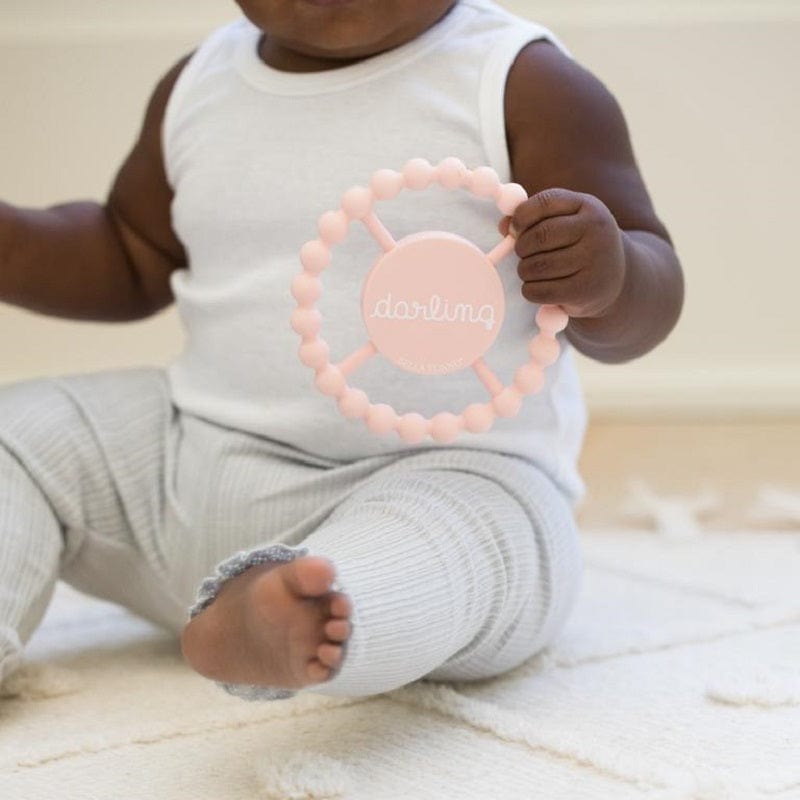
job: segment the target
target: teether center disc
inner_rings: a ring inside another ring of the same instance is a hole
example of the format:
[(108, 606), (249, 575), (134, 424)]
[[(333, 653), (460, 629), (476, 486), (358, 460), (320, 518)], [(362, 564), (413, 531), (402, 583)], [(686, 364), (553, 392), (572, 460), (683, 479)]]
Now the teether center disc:
[(396, 246), (380, 257), (366, 278), (362, 291), (362, 314), (371, 341), (379, 353), (404, 370), (420, 374), (446, 374), (469, 367), (491, 347), (500, 331), (505, 311), (504, 290), (495, 265), (484, 252), (463, 237), (443, 232), (426, 232), (409, 236), (397, 242)]

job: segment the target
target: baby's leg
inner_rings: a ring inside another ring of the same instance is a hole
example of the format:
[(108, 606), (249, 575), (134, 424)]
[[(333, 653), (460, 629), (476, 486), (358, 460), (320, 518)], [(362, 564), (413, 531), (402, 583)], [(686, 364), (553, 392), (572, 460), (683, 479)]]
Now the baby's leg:
[(46, 610), (57, 578), (59, 560), (63, 547), (61, 528), (46, 498), (19, 461), (7, 448), (0, 444), (0, 683), (20, 665), (23, 644), (29, 637)]
[[(336, 695), (369, 695), (392, 690), (424, 676), (444, 680), (481, 678), (499, 674), (521, 663), (544, 646), (563, 621), (575, 595), (579, 573), (575, 526), (570, 508), (555, 486), (535, 468), (519, 460), (489, 453), (438, 452), (407, 458), (383, 469), (356, 488), (302, 544), (305, 553), (326, 558), (333, 564), (341, 589), (349, 596), (352, 610), (341, 668), (331, 680), (306, 687), (318, 693)], [(260, 627), (261, 642), (232, 641), (248, 626), (238, 626), (236, 637), (227, 635), (227, 622), (248, 617), (248, 610), (240, 608), (264, 593), (251, 591), (257, 585), (286, 583), (281, 575), (293, 571), (289, 584), (297, 584), (299, 572), (310, 585), (319, 577), (319, 585), (304, 594), (322, 603), (304, 603), (302, 591), (294, 591), (295, 608), (287, 617), (286, 628), (307, 630), (307, 657), (311, 657), (319, 643), (324, 602), (330, 581), (311, 559), (300, 559), (290, 564), (235, 577), (242, 590), (229, 588), (226, 604), (207, 617), (196, 651), (216, 652), (217, 679), (231, 683), (225, 672), (223, 648), (231, 650), (230, 674), (256, 674), (259, 646), (265, 651), (264, 691), (227, 685), (230, 690), (247, 697), (283, 697), (291, 695), (268, 686), (269, 678), (283, 673), (275, 660), (287, 652), (288, 632)], [(238, 653), (254, 652), (252, 668), (243, 669)], [(270, 620), (269, 608), (264, 606), (263, 618)], [(278, 558), (292, 558), (287, 548)], [(291, 602), (292, 590), (282, 595)]]
[[(389, 469), (357, 490), (303, 544), (314, 555), (327, 557), (336, 565), (340, 585), (353, 601), (352, 633), (339, 674), (313, 691), (334, 695), (368, 695), (391, 690), (425, 676), (442, 680), (467, 680), (493, 676), (514, 668), (542, 648), (563, 622), (576, 592), (580, 572), (573, 514), (557, 489), (537, 470), (512, 459), (486, 453), (484, 475), (455, 468)], [(441, 451), (436, 457), (446, 461), (447, 454)]]
[(0, 682), (20, 664), (22, 648), (44, 614), (59, 575), (83, 590), (124, 604), (163, 624), (184, 614), (180, 605), (162, 597), (156, 566), (156, 553), (145, 554), (140, 542), (148, 530), (159, 524), (164, 431), (169, 421), (170, 407), (159, 371), (143, 369), (31, 380), (0, 387)]

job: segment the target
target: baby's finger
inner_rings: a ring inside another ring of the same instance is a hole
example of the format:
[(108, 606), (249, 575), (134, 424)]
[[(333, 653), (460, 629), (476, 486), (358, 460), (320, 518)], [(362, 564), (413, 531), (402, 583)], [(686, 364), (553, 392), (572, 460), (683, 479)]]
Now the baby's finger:
[(581, 271), (581, 265), (577, 264), (573, 255), (568, 249), (536, 255), (522, 259), (517, 266), (518, 275), (523, 282), (544, 282), (572, 277)]
[(535, 225), (545, 219), (576, 214), (581, 210), (584, 195), (565, 189), (553, 188), (539, 192), (520, 204), (513, 216), (513, 222), (516, 229), (522, 231)]
[(501, 219), (498, 225), (498, 229), (501, 235), (505, 237), (509, 234), (509, 228), (511, 220), (511, 217), (507, 216)]
[(527, 282), (522, 285), (521, 292), (524, 298), (530, 302), (537, 304), (563, 305), (569, 296), (568, 278), (559, 280), (532, 282)]
[(518, 238), (515, 247), (517, 255), (522, 259), (536, 254), (550, 252), (570, 247), (578, 243), (583, 236), (586, 228), (585, 221), (582, 215), (576, 214), (572, 215), (545, 219), (522, 232)]

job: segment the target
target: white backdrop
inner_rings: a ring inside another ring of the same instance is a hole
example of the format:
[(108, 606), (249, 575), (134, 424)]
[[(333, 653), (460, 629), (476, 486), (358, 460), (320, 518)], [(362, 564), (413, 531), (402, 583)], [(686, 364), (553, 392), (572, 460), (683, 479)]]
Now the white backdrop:
[[(507, 0), (506, 6), (552, 27), (582, 63), (594, 71), (619, 98), (629, 122), (637, 156), (660, 214), (672, 231), (687, 274), (687, 305), (679, 328), (662, 348), (635, 363), (612, 367), (580, 361), (590, 404), (596, 415), (644, 415), (796, 414), (800, 406), (800, 266), (795, 243), (800, 127), (798, 104), (800, 2), (759, 0), (561, 0), (557, 2)], [(140, 123), (143, 107), (157, 78), (207, 31), (236, 14), (234, 3), (221, 0), (140, 0), (136, 4), (105, 0), (0, 0), (0, 198), (22, 204), (41, 205), (78, 198), (102, 198)], [(55, 320), (0, 304), (0, 383), (33, 376), (138, 364), (165, 364), (181, 347), (180, 323), (172, 309), (143, 322), (112, 325)]]

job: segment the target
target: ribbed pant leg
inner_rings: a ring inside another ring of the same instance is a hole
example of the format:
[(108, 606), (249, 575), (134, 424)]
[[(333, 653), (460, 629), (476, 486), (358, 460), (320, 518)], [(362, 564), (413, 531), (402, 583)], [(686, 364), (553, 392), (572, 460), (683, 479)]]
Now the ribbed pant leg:
[(166, 626), (183, 612), (164, 586), (158, 567), (158, 554), (147, 544), (161, 520), (163, 434), (169, 423), (169, 405), (159, 370), (135, 369), (48, 379), (38, 379), (0, 387), (0, 659), (0, 681), (20, 665), (22, 648), (44, 614), (59, 575), (79, 589), (125, 606)]
[(19, 666), (23, 647), (43, 615), (48, 605), (57, 579), (59, 560), (63, 547), (61, 527), (50, 505), (17, 458), (0, 444), (0, 683)]
[[(284, 563), (304, 555), (326, 556), (337, 569), (333, 589), (346, 592), (353, 600), (353, 633), (345, 645), (343, 662), (333, 679), (300, 690), (330, 695), (365, 696), (388, 691), (424, 677), (434, 680), (472, 680), (504, 673), (541, 650), (562, 627), (577, 594), (581, 570), (577, 531), (572, 504), (550, 476), (523, 459), (487, 451), (438, 448), (378, 462), (367, 460), (340, 467), (285, 472), (283, 460), (266, 454), (255, 462), (236, 457), (236, 470), (229, 466), (204, 481), (191, 471), (177, 483), (201, 497), (245, 488), (246, 502), (224, 503), (225, 513), (211, 512), (205, 502), (196, 503), (213, 526), (197, 539), (215, 541), (227, 514), (239, 520), (187, 574), (181, 585), (198, 587), (189, 614), (201, 613), (214, 599), (224, 583), (255, 564)], [(298, 692), (277, 687), (221, 683), (228, 692), (249, 700), (281, 700)], [(207, 463), (200, 450), (189, 457), (188, 464)], [(263, 498), (257, 495), (260, 482), (270, 487)], [(292, 508), (303, 517), (292, 525)], [(207, 571), (218, 560), (214, 575)], [(232, 555), (232, 547), (245, 548)]]
[[(530, 492), (547, 485), (545, 496), (537, 498), (538, 507), (552, 507), (552, 513), (533, 514), (495, 479), (455, 469), (391, 469), (378, 474), (353, 492), (303, 544), (310, 554), (327, 557), (336, 565), (338, 585), (353, 599), (353, 631), (340, 672), (331, 680), (306, 689), (320, 694), (365, 696), (392, 690), (425, 676), (444, 680), (484, 678), (507, 671), (540, 650), (554, 631), (554, 608), (562, 618), (575, 594), (580, 569), (574, 544), (575, 528), (569, 508), (558, 492), (543, 479), (528, 486)], [(553, 582), (552, 552), (544, 553), (544, 545), (563, 536), (570, 540), (562, 550), (558, 584)], [(574, 553), (573, 563), (563, 563), (564, 553)]]

